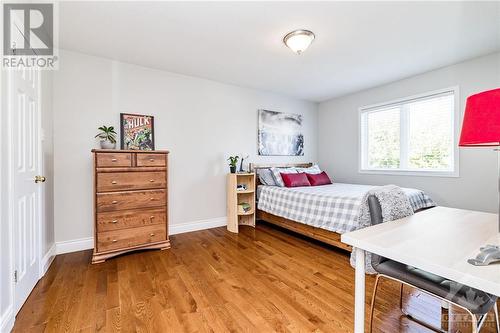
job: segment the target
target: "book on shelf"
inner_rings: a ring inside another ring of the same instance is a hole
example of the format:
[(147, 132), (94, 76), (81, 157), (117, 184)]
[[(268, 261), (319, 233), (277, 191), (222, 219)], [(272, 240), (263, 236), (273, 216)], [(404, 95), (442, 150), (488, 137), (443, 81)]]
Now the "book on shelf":
[(236, 190), (239, 191), (243, 191), (247, 190), (247, 185), (245, 184), (238, 184)]
[(251, 210), (251, 205), (247, 203), (241, 203), (237, 205), (240, 207), (242, 207), (240, 208), (244, 211), (242, 212), (247, 212)]

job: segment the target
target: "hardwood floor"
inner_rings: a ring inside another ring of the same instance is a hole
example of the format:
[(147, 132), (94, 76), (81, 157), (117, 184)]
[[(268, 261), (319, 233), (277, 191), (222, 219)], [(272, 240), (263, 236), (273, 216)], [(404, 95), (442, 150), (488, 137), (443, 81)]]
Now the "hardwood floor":
[[(270, 332), (353, 332), (354, 270), (350, 267), (347, 253), (300, 237), (259, 222), (257, 229), (242, 227), (239, 235), (232, 234), (221, 228), (171, 236), (172, 248), (164, 251), (145, 251), (118, 257), (101, 264), (91, 265), (91, 250), (57, 256), (47, 274), (37, 285), (18, 315), (14, 328), (15, 332)], [(374, 332), (431, 332), (399, 314), (399, 286), (392, 282), (382, 282), (375, 313)], [(437, 325), (441, 319), (439, 302), (419, 293), (406, 291), (406, 303), (409, 311)], [(370, 301), (374, 278), (369, 276), (367, 290), (367, 307)], [(452, 326), (468, 333), (468, 326), (463, 322), (454, 322)], [(483, 332), (494, 332), (493, 319), (491, 315)]]

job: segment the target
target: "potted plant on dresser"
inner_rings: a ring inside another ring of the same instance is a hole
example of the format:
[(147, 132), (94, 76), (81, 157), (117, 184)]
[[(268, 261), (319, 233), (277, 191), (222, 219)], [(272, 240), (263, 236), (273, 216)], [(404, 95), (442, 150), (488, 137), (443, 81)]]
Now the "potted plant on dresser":
[(113, 126), (108, 127), (104, 125), (102, 126), (97, 129), (101, 131), (95, 137), (100, 139), (100, 145), (102, 149), (114, 149), (116, 146), (116, 137), (117, 133), (115, 131)]

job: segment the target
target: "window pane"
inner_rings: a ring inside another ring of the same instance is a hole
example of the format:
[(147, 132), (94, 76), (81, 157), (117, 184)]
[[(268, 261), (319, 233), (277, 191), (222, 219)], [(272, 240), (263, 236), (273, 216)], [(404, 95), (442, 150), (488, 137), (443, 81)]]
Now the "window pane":
[(368, 166), (371, 168), (392, 169), (399, 168), (400, 164), (400, 107), (390, 108), (368, 113), (366, 118), (367, 122), (368, 145), (367, 149), (368, 157), (367, 155)]
[(452, 126), (453, 122), (454, 98), (452, 94), (425, 100), (412, 102), (405, 105), (409, 118), (409, 136), (408, 165), (410, 169), (424, 169), (440, 171), (453, 169), (452, 155), (453, 149), (452, 145), (453, 131)]

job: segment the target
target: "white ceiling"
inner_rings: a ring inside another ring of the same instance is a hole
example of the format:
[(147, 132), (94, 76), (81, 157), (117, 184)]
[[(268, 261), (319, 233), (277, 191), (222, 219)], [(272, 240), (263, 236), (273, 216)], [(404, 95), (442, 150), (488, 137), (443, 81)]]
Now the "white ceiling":
[[(320, 101), (389, 82), (500, 50), (500, 2), (146, 2), (61, 2), (59, 8), (60, 25), (59, 36), (62, 48), (183, 74), (200, 77), (231, 84), (276, 92), (307, 100)], [(287, 32), (299, 28), (311, 29), (316, 35), (316, 39), (308, 50), (299, 57), (283, 45), (282, 38)]]

